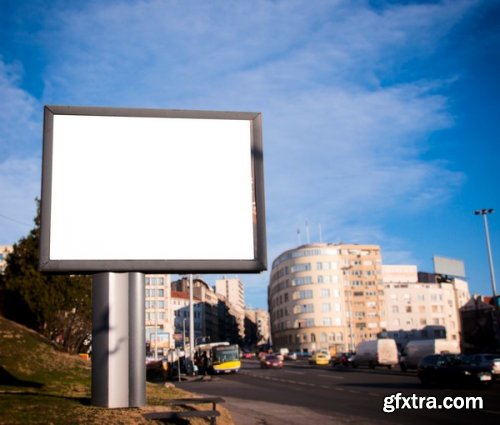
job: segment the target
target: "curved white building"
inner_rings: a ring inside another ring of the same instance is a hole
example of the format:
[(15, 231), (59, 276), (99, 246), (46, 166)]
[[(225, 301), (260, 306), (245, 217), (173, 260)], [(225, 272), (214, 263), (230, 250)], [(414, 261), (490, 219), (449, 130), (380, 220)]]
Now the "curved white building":
[(360, 340), (375, 338), (385, 325), (384, 314), (384, 297), (381, 270), (381, 258), (379, 245), (337, 244), (318, 243), (304, 245), (282, 253), (273, 262), (268, 289), (268, 299), (271, 324), (272, 340), (275, 348), (287, 348), (292, 351), (311, 352), (324, 348), (339, 351), (352, 350)]

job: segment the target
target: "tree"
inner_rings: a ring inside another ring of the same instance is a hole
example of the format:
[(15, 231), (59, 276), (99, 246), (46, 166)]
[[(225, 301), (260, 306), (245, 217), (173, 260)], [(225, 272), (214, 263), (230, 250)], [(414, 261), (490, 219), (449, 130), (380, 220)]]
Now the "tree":
[(53, 275), (38, 272), (40, 233), (40, 206), (38, 201), (38, 210), (35, 219), (35, 227), (29, 234), (14, 245), (13, 251), (7, 258), (7, 264), (4, 275), (0, 278), (0, 293), (3, 297), (3, 303), (0, 307), (2, 314), (8, 318), (40, 332), (67, 351), (73, 353), (79, 351), (91, 332), (91, 279), (87, 276)]

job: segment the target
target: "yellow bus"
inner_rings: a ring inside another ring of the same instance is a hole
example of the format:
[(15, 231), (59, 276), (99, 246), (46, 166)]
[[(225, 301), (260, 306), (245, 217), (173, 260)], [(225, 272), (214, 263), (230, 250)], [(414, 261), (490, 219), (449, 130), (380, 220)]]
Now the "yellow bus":
[(227, 342), (216, 342), (212, 343), (201, 344), (196, 347), (196, 359), (200, 372), (217, 373), (235, 373), (239, 371), (241, 367), (240, 352), (239, 346), (236, 344), (230, 344)]

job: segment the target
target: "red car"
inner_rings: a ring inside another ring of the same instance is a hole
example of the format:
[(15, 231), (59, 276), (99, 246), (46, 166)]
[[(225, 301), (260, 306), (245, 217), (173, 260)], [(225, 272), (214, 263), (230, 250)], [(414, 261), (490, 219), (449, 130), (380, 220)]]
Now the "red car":
[(282, 368), (283, 366), (283, 362), (278, 356), (274, 355), (267, 355), (261, 359), (260, 364), (261, 368), (267, 368), (265, 369), (274, 368)]

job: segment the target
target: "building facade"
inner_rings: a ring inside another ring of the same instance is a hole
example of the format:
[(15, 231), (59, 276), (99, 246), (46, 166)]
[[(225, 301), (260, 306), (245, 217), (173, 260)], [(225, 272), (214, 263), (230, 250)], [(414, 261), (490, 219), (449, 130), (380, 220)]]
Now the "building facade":
[(243, 282), (238, 278), (227, 278), (225, 277), (221, 279), (216, 279), (215, 284), (215, 290), (216, 294), (223, 296), (231, 311), (231, 315), (235, 317), (237, 323), (239, 336), (242, 341), (245, 336), (245, 310), (244, 287)]
[(145, 277), (145, 328), (146, 342), (150, 352), (162, 353), (174, 346), (174, 326), (173, 313), (171, 299), (171, 279), (169, 274), (147, 274)]
[(265, 345), (271, 343), (270, 321), (268, 311), (261, 309), (251, 309), (247, 308), (245, 311), (245, 333), (244, 346), (251, 348), (255, 347), (258, 345)]
[(360, 341), (374, 338), (385, 326), (384, 296), (381, 272), (381, 261), (380, 248), (375, 245), (337, 244), (320, 243), (303, 245), (283, 253), (274, 260), (268, 288), (268, 298), (271, 326), (272, 340), (275, 348), (287, 348), (293, 351), (312, 352), (321, 349), (340, 351), (352, 350)]
[(459, 310), (470, 298), (467, 281), (456, 278), (441, 282), (437, 274), (433, 282), (428, 279), (424, 282), (419, 282), (419, 276), (429, 276), (430, 274), (418, 274), (416, 266), (382, 265), (385, 297), (386, 319), (387, 324), (386, 331), (402, 347), (410, 340), (436, 338), (445, 338), (461, 342), (461, 324)]

